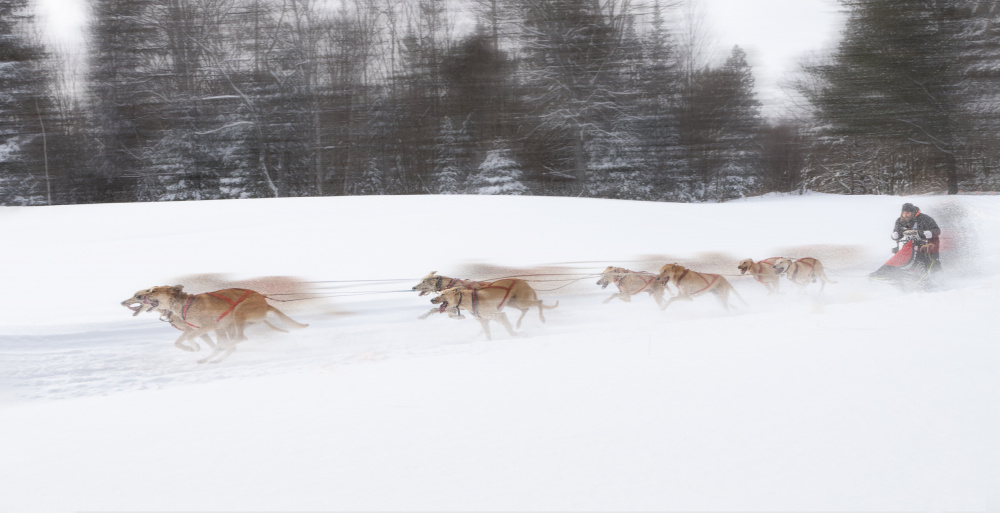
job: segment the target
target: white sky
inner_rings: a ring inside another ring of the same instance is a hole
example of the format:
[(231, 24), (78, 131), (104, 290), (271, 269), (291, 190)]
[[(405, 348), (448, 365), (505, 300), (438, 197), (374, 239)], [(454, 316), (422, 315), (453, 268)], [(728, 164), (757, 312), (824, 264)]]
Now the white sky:
[(802, 58), (812, 53), (819, 53), (833, 48), (838, 40), (844, 19), (839, 10), (840, 4), (835, 0), (700, 0), (705, 8), (706, 21), (720, 48), (720, 58), (724, 59), (736, 44), (748, 53), (748, 61), (754, 71), (758, 97), (764, 104), (765, 115), (778, 115), (789, 98), (779, 87), (788, 74), (797, 70)]
[[(796, 70), (798, 63), (803, 56), (829, 49), (836, 43), (843, 21), (837, 0), (696, 0), (701, 2), (709, 29), (717, 42), (719, 59), (724, 59), (735, 44), (745, 50), (755, 74), (758, 97), (764, 104), (765, 115), (771, 116), (779, 114), (790, 100), (780, 86), (787, 74)], [(87, 15), (86, 0), (37, 0), (43, 20), (49, 23), (50, 34), (67, 42), (71, 49), (81, 44), (81, 26)]]

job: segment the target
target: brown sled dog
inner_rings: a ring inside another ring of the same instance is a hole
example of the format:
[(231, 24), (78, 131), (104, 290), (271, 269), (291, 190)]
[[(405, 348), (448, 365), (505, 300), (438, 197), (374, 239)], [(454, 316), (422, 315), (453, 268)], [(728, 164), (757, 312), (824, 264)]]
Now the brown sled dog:
[(517, 336), (509, 320), (503, 310), (506, 295), (503, 289), (495, 288), (482, 288), (476, 289), (459, 286), (441, 291), (439, 295), (431, 299), (431, 303), (440, 305), (439, 309), (442, 313), (452, 308), (460, 316), (463, 308), (479, 321), (488, 341), (492, 339), (489, 326), (489, 320), (494, 320), (500, 323), (510, 335)]
[[(140, 313), (148, 312), (154, 309), (154, 304), (149, 301), (147, 296), (154, 288), (139, 290), (131, 297), (120, 303), (134, 312), (133, 317)], [(156, 309), (160, 315), (160, 320), (168, 322), (174, 327), (179, 330), (184, 331), (193, 329), (185, 324), (178, 316), (174, 316), (170, 310)], [(207, 333), (200, 335), (201, 339), (213, 350), (216, 348), (216, 344)], [(193, 338), (190, 342), (190, 346), (182, 347), (182, 349), (190, 351), (200, 351), (201, 348)], [(216, 329), (216, 337), (221, 341), (228, 339), (228, 335), (226, 331), (221, 329)]]
[[(273, 312), (285, 322), (297, 328), (303, 328), (309, 326), (295, 321), (276, 308), (267, 303), (266, 297), (254, 291), (245, 289), (227, 289), (195, 295), (183, 293), (183, 285), (154, 287), (145, 291), (142, 304), (137, 312), (142, 311), (157, 310), (176, 327), (184, 330), (174, 345), (186, 351), (198, 350), (185, 343), (215, 330), (219, 339), (212, 354), (198, 362), (219, 363), (235, 351), (235, 344), (247, 339), (244, 333), (245, 325), (260, 321), (276, 331), (287, 332), (266, 321), (267, 312)], [(212, 359), (221, 353), (220, 357)]]
[(723, 276), (717, 274), (701, 273), (690, 270), (683, 266), (674, 263), (665, 265), (661, 268), (658, 279), (665, 285), (672, 281), (678, 290), (678, 295), (669, 299), (660, 309), (664, 309), (676, 300), (686, 300), (691, 301), (693, 297), (709, 292), (714, 293), (725, 309), (730, 310), (728, 301), (730, 293), (734, 294), (742, 303), (747, 304)]
[(657, 304), (662, 308), (664, 299), (665, 285), (659, 280), (657, 275), (643, 272), (636, 272), (620, 267), (607, 266), (597, 282), (603, 289), (613, 282), (620, 291), (603, 300), (603, 305), (617, 298), (625, 302), (631, 302), (631, 296), (646, 292), (654, 298)]
[(779, 291), (780, 278), (774, 269), (774, 263), (781, 257), (772, 257), (756, 262), (749, 258), (740, 261), (737, 266), (742, 274), (748, 274), (761, 284), (764, 285), (770, 294), (775, 293)]
[[(500, 291), (503, 299), (500, 303), (500, 309), (508, 306), (522, 311), (516, 325), (519, 329), (522, 321), (532, 307), (538, 307), (540, 320), (545, 323), (544, 310), (558, 307), (558, 301), (553, 305), (544, 305), (542, 301), (538, 299), (536, 291), (524, 280), (518, 279), (505, 279), (489, 282), (465, 280), (438, 275), (435, 270), (419, 281), (411, 290), (419, 291), (421, 296), (431, 292), (442, 292), (447, 289), (457, 287), (473, 289), (488, 289)], [(419, 318), (425, 318), (434, 313), (448, 313), (453, 318), (461, 318), (461, 313), (449, 307), (444, 309), (435, 308)]]
[(793, 261), (787, 258), (781, 258), (776, 261), (773, 266), (775, 271), (778, 275), (784, 275), (791, 281), (803, 289), (810, 283), (820, 281), (821, 292), (825, 287), (825, 283), (838, 283), (829, 279), (825, 274), (824, 266), (818, 259), (807, 257)]

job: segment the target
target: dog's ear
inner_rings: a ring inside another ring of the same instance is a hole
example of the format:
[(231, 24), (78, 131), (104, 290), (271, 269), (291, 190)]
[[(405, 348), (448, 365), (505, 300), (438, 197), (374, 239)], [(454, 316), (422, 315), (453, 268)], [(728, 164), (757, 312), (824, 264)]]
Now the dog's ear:
[(179, 293), (182, 292), (183, 288), (183, 285), (176, 285), (172, 287), (172, 288), (175, 293)]

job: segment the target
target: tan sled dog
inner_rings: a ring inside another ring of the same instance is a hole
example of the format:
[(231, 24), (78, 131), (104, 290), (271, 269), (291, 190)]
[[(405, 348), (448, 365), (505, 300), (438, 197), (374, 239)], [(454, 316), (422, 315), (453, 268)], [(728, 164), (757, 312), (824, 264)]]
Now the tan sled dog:
[(814, 258), (808, 257), (793, 261), (787, 258), (780, 258), (774, 264), (774, 270), (779, 275), (784, 275), (791, 281), (804, 289), (809, 283), (820, 281), (821, 291), (825, 288), (825, 283), (838, 283), (828, 279), (825, 274), (824, 267), (820, 261)]
[[(524, 280), (518, 279), (505, 279), (489, 282), (465, 280), (438, 275), (433, 270), (411, 289), (420, 292), (420, 297), (430, 292), (441, 292), (447, 289), (457, 287), (476, 289), (488, 289), (501, 291), (503, 299), (500, 303), (500, 310), (507, 306), (520, 310), (521, 314), (516, 324), (519, 329), (523, 319), (531, 308), (538, 307), (540, 320), (545, 323), (544, 310), (558, 307), (558, 301), (553, 305), (544, 305), (542, 301), (538, 299), (536, 291)], [(451, 318), (461, 318), (461, 313), (448, 308), (442, 309), (434, 309), (419, 318), (424, 318), (433, 313), (441, 313), (448, 312)]]
[(657, 304), (663, 308), (664, 291), (668, 290), (656, 275), (643, 272), (636, 272), (620, 267), (607, 266), (597, 282), (603, 289), (613, 282), (620, 291), (603, 300), (603, 305), (617, 298), (625, 302), (631, 302), (631, 296), (646, 292), (654, 298)]
[[(120, 303), (134, 312), (133, 316), (153, 310), (155, 306), (148, 299), (148, 295), (152, 290), (152, 288), (138, 291), (131, 297)], [(168, 322), (177, 329), (182, 331), (194, 329), (188, 326), (181, 320), (179, 316), (174, 316), (170, 310), (158, 310), (160, 316), (160, 320)], [(211, 349), (216, 349), (216, 344), (207, 333), (199, 336)], [(189, 346), (181, 348), (190, 351), (200, 351), (201, 347), (192, 339)], [(229, 338), (226, 330), (216, 330), (216, 337), (221, 341)]]
[(488, 340), (492, 340), (489, 325), (490, 319), (499, 322), (512, 337), (517, 335), (505, 313), (502, 311), (506, 293), (500, 288), (486, 288), (474, 289), (459, 286), (450, 288), (443, 291), (437, 296), (431, 299), (431, 303), (442, 305), (438, 308), (443, 312), (453, 308), (460, 315), (463, 308), (479, 321)]
[(773, 294), (779, 291), (780, 278), (774, 269), (774, 263), (781, 257), (772, 257), (756, 262), (749, 258), (740, 261), (737, 266), (742, 274), (749, 274), (757, 281), (766, 287), (769, 293)]
[(672, 281), (678, 290), (678, 295), (669, 299), (660, 309), (664, 309), (673, 302), (681, 299), (691, 301), (693, 297), (710, 292), (715, 294), (725, 309), (729, 309), (728, 301), (730, 293), (734, 294), (742, 303), (747, 304), (722, 275), (696, 272), (675, 263), (665, 265), (661, 268), (658, 278), (665, 285)]
[[(267, 303), (265, 296), (252, 290), (242, 289), (227, 289), (201, 294), (188, 294), (183, 292), (183, 285), (154, 287), (146, 291), (144, 301), (150, 305), (146, 310), (157, 310), (177, 327), (182, 327), (183, 331), (181, 335), (175, 342), (176, 347), (189, 351), (196, 350), (185, 343), (215, 330), (219, 339), (212, 354), (198, 362), (219, 363), (235, 351), (235, 344), (246, 339), (244, 331), (246, 325), (256, 322), (260, 322), (277, 331), (286, 332), (267, 321), (265, 317), (268, 312), (273, 312), (285, 322), (297, 328), (303, 328), (309, 326), (295, 321), (276, 308)], [(220, 332), (228, 334), (224, 342)], [(221, 353), (220, 357), (212, 359)]]

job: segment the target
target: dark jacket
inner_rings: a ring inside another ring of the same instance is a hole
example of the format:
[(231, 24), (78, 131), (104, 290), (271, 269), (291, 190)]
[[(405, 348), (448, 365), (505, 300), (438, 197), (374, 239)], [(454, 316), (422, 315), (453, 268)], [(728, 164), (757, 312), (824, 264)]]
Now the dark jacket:
[[(898, 240), (905, 230), (917, 230), (919, 234), (920, 239), (925, 239), (933, 244), (932, 253), (936, 253), (939, 245), (939, 238), (941, 231), (934, 219), (925, 214), (918, 212), (909, 222), (905, 222), (901, 217), (896, 220), (893, 231), (892, 238)], [(924, 232), (931, 232), (931, 237), (927, 238)]]

